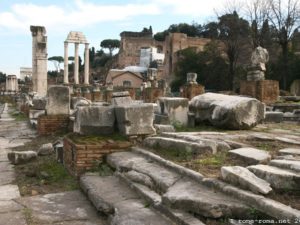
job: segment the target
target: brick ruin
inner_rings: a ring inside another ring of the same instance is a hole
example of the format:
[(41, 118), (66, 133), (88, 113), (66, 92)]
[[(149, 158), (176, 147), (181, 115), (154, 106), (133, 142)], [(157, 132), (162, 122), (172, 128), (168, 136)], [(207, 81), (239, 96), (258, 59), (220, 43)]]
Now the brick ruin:
[(158, 80), (163, 79), (169, 82), (172, 80), (174, 74), (175, 66), (178, 60), (178, 51), (188, 48), (195, 48), (200, 51), (202, 51), (205, 45), (211, 41), (210, 39), (195, 37), (189, 37), (185, 34), (181, 33), (170, 33), (166, 37), (164, 41), (158, 41), (154, 39), (152, 31), (142, 32), (129, 32), (125, 31), (120, 34), (121, 38), (121, 43), (117, 61), (117, 67), (122, 68), (133, 65), (139, 65), (140, 59), (140, 50), (147, 48), (156, 47), (159, 53), (164, 53), (165, 59), (163, 63), (158, 66)]

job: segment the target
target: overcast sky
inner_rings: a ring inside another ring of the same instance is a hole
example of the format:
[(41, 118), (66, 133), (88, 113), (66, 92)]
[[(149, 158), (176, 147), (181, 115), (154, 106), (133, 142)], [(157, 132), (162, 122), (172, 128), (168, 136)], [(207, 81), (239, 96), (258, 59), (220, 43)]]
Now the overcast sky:
[[(31, 38), (30, 25), (38, 25), (46, 27), (48, 39), (48, 57), (59, 55), (63, 56), (63, 43), (66, 38), (69, 31), (82, 31), (86, 36), (91, 45), (100, 50), (100, 42), (104, 39), (112, 38), (119, 39), (119, 34), (123, 31), (140, 31), (145, 27), (152, 25), (154, 33), (166, 29), (172, 24), (183, 22), (189, 23), (196, 22), (201, 24), (215, 19), (214, 9), (218, 9), (227, 0), (105, 0), (42, 0), (30, 0), (26, 1), (12, 0), (0, 0), (0, 71), (10, 74), (14, 74), (19, 75), (19, 68), (23, 66), (28, 67), (32, 66), (31, 55)], [(73, 55), (74, 47), (70, 44), (69, 51), (69, 55)], [(48, 61), (48, 69), (54, 69), (52, 63)], [(83, 53), (83, 46), (80, 46), (80, 53)]]

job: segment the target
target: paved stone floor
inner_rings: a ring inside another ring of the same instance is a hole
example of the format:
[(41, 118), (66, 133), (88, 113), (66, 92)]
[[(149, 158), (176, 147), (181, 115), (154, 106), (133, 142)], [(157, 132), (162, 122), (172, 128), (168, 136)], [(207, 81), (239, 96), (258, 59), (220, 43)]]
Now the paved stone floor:
[(6, 105), (0, 119), (0, 225), (40, 225), (44, 224), (67, 225), (103, 225), (108, 223), (104, 218), (100, 217), (85, 196), (79, 191), (75, 191), (42, 195), (30, 197), (21, 197), (17, 185), (12, 184), (15, 178), (14, 169), (13, 165), (10, 164), (7, 158), (7, 154), (13, 146), (22, 145), (35, 136), (35, 131), (31, 130), (26, 121), (15, 121), (9, 114), (9, 109)]

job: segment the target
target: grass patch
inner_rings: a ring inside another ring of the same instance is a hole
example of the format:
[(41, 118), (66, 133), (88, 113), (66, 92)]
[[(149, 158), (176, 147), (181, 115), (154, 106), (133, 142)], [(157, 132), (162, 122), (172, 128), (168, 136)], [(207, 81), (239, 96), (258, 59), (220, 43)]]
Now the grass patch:
[(32, 214), (32, 210), (28, 208), (24, 208), (22, 211), (23, 214), (25, 218), (27, 225), (36, 225), (36, 222), (35, 224), (33, 218)]
[(95, 160), (93, 168), (88, 172), (95, 172), (99, 173), (99, 176), (112, 176), (114, 172), (114, 170), (107, 164), (102, 162), (96, 161)]
[(68, 139), (69, 137), (74, 143), (79, 144), (96, 144), (105, 141), (110, 141), (108, 140), (117, 141), (127, 141), (128, 139), (124, 136), (123, 136), (118, 133), (114, 133), (110, 135), (102, 135), (97, 136), (87, 135), (82, 135), (73, 133), (68, 135)]
[(195, 163), (197, 163), (203, 166), (222, 166), (226, 163), (227, 159), (227, 153), (225, 152), (218, 152), (218, 153), (211, 155), (207, 156), (207, 157), (196, 160)]
[(76, 179), (69, 175), (61, 163), (56, 162), (55, 156), (50, 156), (39, 157), (36, 161), (21, 165), (15, 166), (17, 177), (16, 182), (18, 185), (22, 196), (33, 195), (33, 192), (40, 194), (54, 193), (57, 192), (69, 191), (78, 189), (78, 184)]
[(14, 121), (24, 121), (28, 119), (28, 118), (24, 113), (16, 112), (12, 112), (10, 113), (11, 117), (12, 117), (16, 120)]
[(162, 156), (162, 157), (172, 161), (179, 161), (177, 162), (191, 160), (195, 157), (192, 151), (187, 149), (179, 149), (173, 148), (175, 149), (165, 148), (161, 148), (158, 146), (156, 147), (155, 148), (155, 152)]

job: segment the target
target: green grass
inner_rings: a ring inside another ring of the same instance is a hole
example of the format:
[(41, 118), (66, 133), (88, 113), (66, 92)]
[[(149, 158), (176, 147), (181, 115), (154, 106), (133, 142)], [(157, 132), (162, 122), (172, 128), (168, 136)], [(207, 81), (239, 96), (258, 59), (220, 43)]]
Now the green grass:
[(109, 176), (113, 175), (114, 171), (110, 166), (105, 163), (97, 161), (95, 161), (94, 164), (93, 168), (88, 172), (95, 172), (99, 173), (99, 176)]
[(109, 140), (118, 141), (126, 141), (129, 140), (125, 137), (117, 133), (114, 133), (110, 135), (97, 135), (99, 136), (93, 135), (95, 136), (89, 135), (72, 134), (74, 133), (67, 135), (68, 139), (69, 138), (73, 141), (78, 144), (91, 144), (95, 143), (95, 144), (100, 142)]
[(28, 118), (25, 114), (21, 113), (13, 112), (9, 114), (17, 121), (24, 121), (28, 119)]
[(227, 153), (225, 152), (219, 152), (213, 155), (210, 155), (204, 158), (196, 160), (195, 164), (196, 163), (197, 163), (203, 166), (210, 166), (208, 165), (217, 166), (221, 166), (225, 164), (227, 160)]

